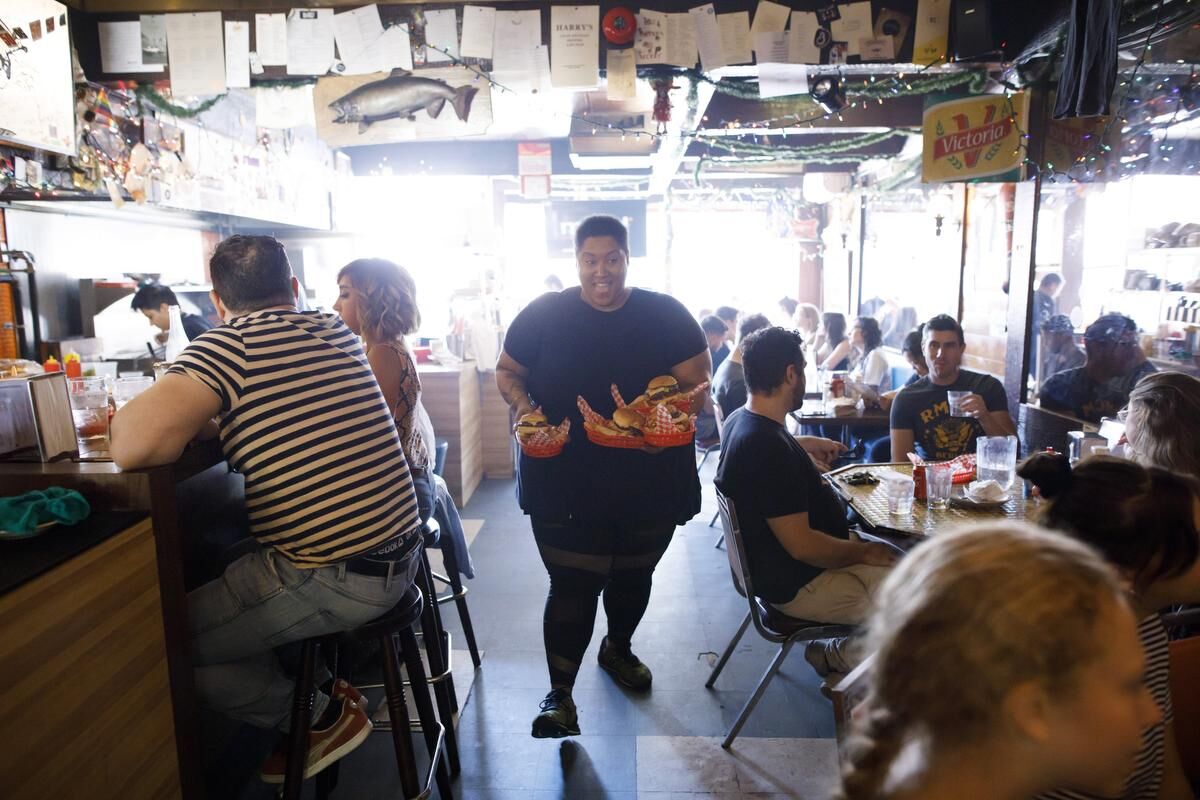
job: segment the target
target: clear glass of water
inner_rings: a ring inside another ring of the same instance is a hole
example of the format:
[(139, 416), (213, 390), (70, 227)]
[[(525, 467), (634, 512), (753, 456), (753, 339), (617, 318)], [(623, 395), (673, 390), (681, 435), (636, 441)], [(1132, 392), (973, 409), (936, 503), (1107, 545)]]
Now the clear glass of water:
[(77, 438), (80, 444), (93, 444), (98, 441), (107, 439), (109, 433), (108, 394), (104, 378), (70, 378), (68, 384), (70, 401)]
[(984, 437), (977, 438), (977, 481), (993, 480), (1008, 492), (1014, 483), (1018, 445), (1017, 436)]
[(939, 463), (927, 464), (925, 468), (927, 500), (929, 509), (944, 509), (948, 507), (952, 488), (953, 472), (953, 466), (949, 463), (943, 462)]
[(126, 377), (118, 378), (113, 387), (113, 397), (115, 406), (118, 410), (131, 399), (152, 386), (155, 382), (153, 377), (137, 376), (139, 377)]
[(955, 417), (962, 417), (967, 416), (962, 407), (963, 400), (969, 396), (972, 392), (962, 391), (948, 391), (947, 394), (950, 416)]
[(886, 475), (884, 483), (887, 499), (889, 513), (893, 515), (904, 516), (912, 513), (914, 503), (915, 483), (911, 477), (898, 474)]

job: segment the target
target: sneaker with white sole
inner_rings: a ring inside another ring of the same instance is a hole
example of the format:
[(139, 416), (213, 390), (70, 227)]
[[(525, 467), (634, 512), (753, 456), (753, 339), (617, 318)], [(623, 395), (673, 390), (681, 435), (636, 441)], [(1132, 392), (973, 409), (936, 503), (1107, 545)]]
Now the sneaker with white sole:
[[(371, 732), (373, 726), (361, 703), (350, 699), (343, 699), (341, 713), (336, 721), (326, 729), (310, 731), (307, 761), (303, 775), (305, 779), (312, 777), (351, 752), (364, 742)], [(266, 784), (283, 784), (286, 771), (287, 752), (286, 741), (265, 760), (261, 769), (261, 778)]]

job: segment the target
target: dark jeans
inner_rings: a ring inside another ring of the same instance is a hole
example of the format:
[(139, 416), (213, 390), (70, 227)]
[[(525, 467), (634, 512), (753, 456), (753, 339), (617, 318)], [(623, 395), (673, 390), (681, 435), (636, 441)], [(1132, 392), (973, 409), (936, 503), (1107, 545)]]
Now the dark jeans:
[(544, 638), (551, 683), (553, 688), (573, 686), (584, 654), (591, 639), (599, 600), (602, 594), (608, 622), (608, 639), (623, 646), (628, 644), (648, 605), (654, 570), (671, 541), (676, 526), (672, 523), (644, 526), (605, 526), (581, 525), (573, 521), (548, 521), (534, 518), (532, 527), (541, 557), (550, 577), (550, 589), (544, 611)]

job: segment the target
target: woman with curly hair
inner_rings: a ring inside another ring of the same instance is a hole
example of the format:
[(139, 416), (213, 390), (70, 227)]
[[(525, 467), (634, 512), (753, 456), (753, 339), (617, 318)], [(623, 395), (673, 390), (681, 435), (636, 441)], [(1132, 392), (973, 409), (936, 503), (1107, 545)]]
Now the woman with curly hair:
[(342, 268), (338, 275), (339, 297), (333, 308), (352, 331), (362, 337), (367, 358), (388, 406), (392, 411), (400, 441), (411, 472), (421, 520), (427, 520), (432, 512), (433, 498), (430, 446), (421, 434), (420, 415), (421, 386), (415, 363), (405, 343), (405, 336), (415, 332), (421, 323), (417, 306), (415, 282), (406, 269), (386, 259), (368, 258), (354, 260)]
[(1012, 523), (959, 529), (927, 540), (906, 556), (883, 583), (865, 641), (872, 658), (869, 693), (855, 714), (838, 800), (1022, 800), (1061, 785), (1099, 793), (1119, 793), (1138, 751), (1143, 731), (1161, 716), (1143, 681), (1144, 659), (1137, 635), (1135, 617), (1115, 572), (1090, 548), (1062, 535)]

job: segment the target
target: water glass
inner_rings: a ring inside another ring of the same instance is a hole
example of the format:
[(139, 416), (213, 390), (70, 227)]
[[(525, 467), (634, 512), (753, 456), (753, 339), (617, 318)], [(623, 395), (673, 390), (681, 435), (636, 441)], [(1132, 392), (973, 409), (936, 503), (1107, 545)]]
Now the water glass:
[(1017, 436), (982, 437), (977, 439), (977, 480), (995, 480), (1006, 492), (1011, 488), (1015, 480), (1018, 443)]
[(108, 396), (105, 378), (70, 378), (68, 382), (70, 403), (78, 442), (82, 445), (107, 439), (109, 431)]
[(948, 391), (947, 393), (950, 416), (955, 417), (964, 417), (968, 415), (962, 410), (962, 402), (972, 393), (965, 391)]
[(915, 481), (910, 477), (896, 473), (886, 476), (884, 481), (889, 513), (893, 515), (902, 516), (911, 514), (913, 509), (915, 492)]
[(949, 462), (929, 464), (925, 465), (926, 488), (928, 505), (929, 509), (944, 509), (948, 507), (951, 494), (954, 469)]
[(113, 397), (116, 408), (120, 409), (131, 399), (152, 386), (155, 382), (153, 377), (139, 376), (137, 377), (123, 377), (116, 380), (113, 389)]

